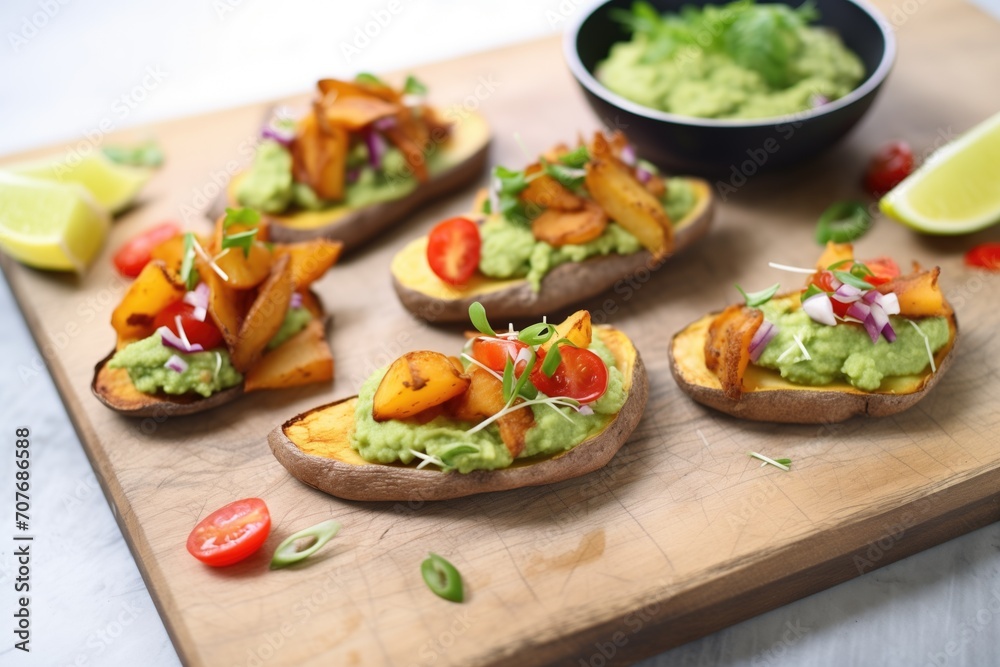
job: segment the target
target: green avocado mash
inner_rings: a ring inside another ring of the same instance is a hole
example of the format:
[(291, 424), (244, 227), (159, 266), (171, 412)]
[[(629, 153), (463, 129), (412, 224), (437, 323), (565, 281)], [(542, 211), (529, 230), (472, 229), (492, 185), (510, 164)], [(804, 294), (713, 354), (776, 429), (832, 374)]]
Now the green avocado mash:
[[(344, 199), (340, 202), (323, 200), (307, 185), (293, 180), (291, 152), (276, 141), (264, 140), (259, 146), (253, 163), (237, 186), (236, 196), (239, 204), (269, 213), (280, 214), (291, 209), (318, 210), (340, 204), (355, 208), (400, 198), (416, 189), (418, 181), (410, 172), (404, 156), (398, 148), (387, 148), (381, 158), (380, 168), (376, 170), (369, 165), (367, 149), (363, 142), (354, 146), (348, 156), (348, 171), (356, 176), (356, 180), (346, 183)], [(433, 173), (440, 163), (438, 152), (433, 150), (427, 156), (429, 171)]]
[[(218, 391), (237, 385), (243, 380), (242, 375), (232, 367), (228, 353), (225, 349), (212, 350), (187, 354), (163, 345), (159, 333), (132, 343), (117, 352), (108, 363), (109, 368), (124, 368), (138, 391), (151, 394), (160, 391), (175, 395), (193, 392), (207, 397)], [(189, 366), (184, 372), (179, 373), (164, 366), (173, 354), (179, 357)]]
[(298, 308), (289, 308), (279, 330), (266, 346), (267, 350), (274, 349), (305, 328), (312, 319), (312, 315), (310, 311), (303, 307)]
[[(616, 223), (611, 222), (601, 236), (585, 244), (574, 244), (557, 247), (535, 239), (530, 227), (497, 216), (482, 225), (480, 229), (482, 245), (479, 269), (484, 275), (499, 279), (526, 277), (535, 292), (539, 291), (542, 279), (550, 270), (563, 263), (584, 261), (588, 257), (612, 254), (631, 254), (641, 250), (642, 246), (636, 237)], [(664, 209), (674, 224), (694, 207), (696, 197), (688, 182), (683, 179), (667, 179), (667, 193), (663, 201)]]
[[(512, 456), (500, 438), (497, 427), (493, 424), (471, 435), (467, 433), (472, 424), (452, 420), (442, 415), (422, 425), (404, 420), (375, 421), (372, 416), (374, 394), (387, 369), (383, 368), (371, 376), (361, 388), (355, 413), (355, 428), (351, 435), (351, 444), (365, 460), (381, 463), (401, 462), (408, 465), (416, 458), (410, 449), (438, 457), (446, 457), (455, 470), (464, 473), (479, 469), (497, 469), (511, 466)], [(623, 384), (623, 377), (607, 347), (595, 339), (590, 348), (609, 364), (609, 382), (605, 394), (591, 405), (594, 415), (582, 415), (569, 408), (558, 408), (560, 415), (551, 407), (544, 405), (533, 405), (527, 408), (532, 410), (537, 425), (527, 432), (525, 449), (518, 458), (555, 453), (570, 449), (604, 428), (621, 409), (627, 397)], [(448, 456), (447, 452), (458, 444), (473, 446), (477, 451)]]
[[(950, 338), (948, 322), (943, 317), (924, 318), (913, 320), (893, 315), (890, 320), (897, 337), (893, 344), (882, 338), (874, 345), (864, 328), (859, 325), (841, 324), (830, 326), (815, 322), (797, 305), (797, 300), (777, 299), (760, 306), (766, 320), (778, 326), (779, 332), (763, 351), (756, 365), (779, 371), (782, 377), (794, 383), (809, 385), (823, 385), (843, 379), (863, 391), (877, 391), (885, 377), (913, 375), (923, 372), (930, 362), (924, 339), (910, 322), (914, 322), (926, 336), (933, 353), (945, 346)], [(797, 336), (809, 353), (811, 360), (806, 360), (795, 340)]]
[(596, 77), (613, 92), (647, 107), (686, 116), (723, 119), (751, 119), (775, 117), (804, 111), (847, 95), (864, 78), (865, 68), (858, 56), (844, 46), (839, 36), (828, 29), (807, 25), (818, 16), (809, 2), (797, 9), (778, 4), (759, 4), (743, 0), (723, 6), (685, 7), (680, 14), (660, 15), (646, 3), (637, 3), (632, 13), (619, 18), (634, 32), (631, 41), (614, 44), (607, 59), (598, 65)]

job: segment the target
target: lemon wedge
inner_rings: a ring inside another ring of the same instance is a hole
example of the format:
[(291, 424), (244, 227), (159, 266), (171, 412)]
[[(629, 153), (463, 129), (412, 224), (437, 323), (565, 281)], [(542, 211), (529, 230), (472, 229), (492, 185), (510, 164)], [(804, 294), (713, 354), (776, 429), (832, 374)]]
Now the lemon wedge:
[(55, 159), (49, 159), (4, 167), (4, 170), (23, 176), (63, 183), (78, 183), (88, 190), (97, 202), (113, 214), (122, 210), (130, 204), (152, 175), (153, 169), (119, 164), (109, 159), (101, 151), (85, 156), (62, 157)]
[(0, 172), (0, 248), (22, 263), (38, 268), (57, 270), (71, 270), (81, 273), (99, 252), (107, 234), (110, 222), (108, 212), (99, 205), (83, 186), (73, 183), (61, 183)]
[(943, 235), (954, 235), (974, 232), (1000, 222), (1000, 120), (1000, 112), (932, 154), (923, 165), (911, 174), (880, 200), (880, 207), (883, 213), (921, 232)]

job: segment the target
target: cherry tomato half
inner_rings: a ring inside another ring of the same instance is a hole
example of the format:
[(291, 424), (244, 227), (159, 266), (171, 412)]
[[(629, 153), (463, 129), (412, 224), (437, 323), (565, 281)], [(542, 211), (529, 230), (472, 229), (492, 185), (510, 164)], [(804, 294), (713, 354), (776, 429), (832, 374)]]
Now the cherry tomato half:
[(430, 267), (441, 280), (452, 285), (461, 285), (466, 283), (475, 273), (480, 261), (481, 240), (477, 224), (465, 218), (457, 217), (442, 221), (432, 229), (428, 237), (427, 258)]
[(875, 153), (870, 162), (864, 178), (864, 188), (875, 197), (880, 197), (896, 186), (907, 176), (912, 172), (914, 165), (914, 157), (911, 149), (908, 144), (902, 141), (894, 141), (886, 144)]
[(541, 370), (541, 363), (537, 365), (530, 378), (538, 390), (549, 396), (564, 396), (572, 398), (582, 403), (589, 403), (601, 397), (607, 389), (608, 379), (608, 369), (601, 358), (589, 350), (562, 344), (559, 348), (562, 359), (552, 376), (548, 378)]
[(254, 553), (262, 546), (269, 534), (271, 521), (268, 509), (264, 501), (258, 498), (247, 498), (230, 503), (215, 511), (198, 523), (187, 539), (187, 550), (196, 558), (209, 566), (218, 567), (230, 565), (245, 559)]
[[(820, 289), (826, 292), (833, 292), (837, 290), (834, 286), (836, 280), (831, 271), (824, 270), (814, 274), (811, 283), (815, 285)], [(849, 309), (851, 304), (841, 302), (836, 299), (831, 299), (834, 312), (838, 317), (844, 317)]]
[(127, 277), (136, 278), (150, 260), (152, 252), (156, 247), (181, 233), (179, 225), (173, 222), (164, 222), (141, 233), (129, 240), (118, 249), (113, 257), (113, 262), (119, 273)]
[(503, 373), (508, 358), (512, 359), (516, 358), (520, 350), (527, 348), (526, 344), (517, 340), (489, 337), (482, 337), (474, 339), (472, 346), (472, 356), (485, 366), (499, 373)]
[(176, 322), (176, 317), (180, 316), (181, 325), (189, 342), (193, 344), (200, 344), (205, 351), (218, 346), (223, 342), (223, 336), (208, 316), (203, 322), (194, 318), (194, 307), (182, 301), (177, 301), (162, 310), (154, 319), (154, 328), (165, 326), (176, 335), (180, 336)]
[(978, 245), (967, 252), (964, 259), (966, 264), (973, 267), (986, 269), (992, 271), (1000, 271), (1000, 242), (990, 242)]
[(897, 263), (889, 257), (883, 256), (873, 259), (864, 261), (865, 266), (871, 271), (873, 275), (864, 277), (865, 281), (875, 286), (883, 284), (901, 275), (901, 270)]

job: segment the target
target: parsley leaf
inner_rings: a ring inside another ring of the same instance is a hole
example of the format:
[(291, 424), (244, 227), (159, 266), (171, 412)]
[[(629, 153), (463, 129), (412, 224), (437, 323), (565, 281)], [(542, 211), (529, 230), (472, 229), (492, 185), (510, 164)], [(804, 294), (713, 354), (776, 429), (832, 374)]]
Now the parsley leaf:
[(559, 156), (558, 161), (564, 165), (574, 168), (582, 168), (590, 159), (589, 151), (584, 144), (571, 151)]
[(571, 190), (575, 190), (581, 186), (585, 180), (586, 172), (580, 168), (573, 168), (562, 164), (554, 163), (553, 164), (541, 158), (540, 162), (545, 173), (553, 178), (565, 187)]

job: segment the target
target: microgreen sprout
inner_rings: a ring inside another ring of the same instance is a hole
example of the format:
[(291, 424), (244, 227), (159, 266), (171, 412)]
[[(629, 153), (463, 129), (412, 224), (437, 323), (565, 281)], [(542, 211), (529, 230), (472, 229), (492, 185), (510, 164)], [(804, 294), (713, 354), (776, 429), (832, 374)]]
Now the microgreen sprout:
[(786, 458), (784, 459), (773, 459), (757, 452), (749, 451), (747, 455), (762, 461), (766, 464), (771, 464), (778, 468), (787, 472), (790, 471), (791, 460)]
[(756, 292), (748, 293), (743, 290), (740, 285), (736, 284), (735, 287), (745, 299), (747, 307), (756, 308), (766, 303), (771, 300), (780, 288), (780, 282), (773, 285), (763, 290)]

